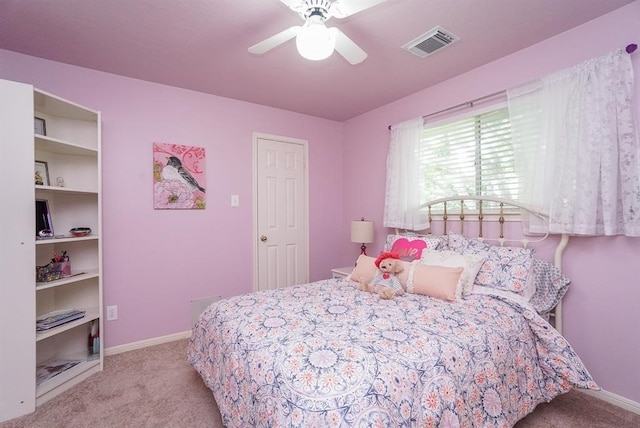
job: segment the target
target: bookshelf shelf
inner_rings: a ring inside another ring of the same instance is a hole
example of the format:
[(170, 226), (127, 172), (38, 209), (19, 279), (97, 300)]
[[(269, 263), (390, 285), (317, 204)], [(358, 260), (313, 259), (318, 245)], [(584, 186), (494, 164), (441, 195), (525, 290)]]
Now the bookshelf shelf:
[(76, 365), (37, 385), (36, 390), (36, 397), (40, 402), (36, 404), (41, 404), (49, 399), (54, 397), (48, 397), (47, 400), (43, 399), (48, 394), (72, 380), (92, 369), (100, 369), (100, 359), (92, 360), (87, 360), (85, 359)]
[(42, 290), (56, 287), (84, 280), (99, 277), (99, 272), (95, 269), (82, 270), (84, 271), (81, 273), (76, 273), (72, 272), (72, 275), (61, 279), (47, 282), (36, 282), (36, 290)]
[(81, 318), (68, 322), (59, 326), (43, 332), (37, 332), (36, 337), (36, 341), (41, 341), (57, 335), (68, 330), (90, 323), (91, 321), (99, 319), (99, 312), (98, 308), (77, 308), (86, 311), (85, 316)]

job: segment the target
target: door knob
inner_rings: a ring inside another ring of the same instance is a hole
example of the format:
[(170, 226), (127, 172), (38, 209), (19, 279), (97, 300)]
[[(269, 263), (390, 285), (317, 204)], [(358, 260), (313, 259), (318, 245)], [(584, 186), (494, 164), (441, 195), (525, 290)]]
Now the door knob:
[(262, 242), (266, 242), (267, 240), (267, 236), (263, 235), (261, 235), (260, 239)]

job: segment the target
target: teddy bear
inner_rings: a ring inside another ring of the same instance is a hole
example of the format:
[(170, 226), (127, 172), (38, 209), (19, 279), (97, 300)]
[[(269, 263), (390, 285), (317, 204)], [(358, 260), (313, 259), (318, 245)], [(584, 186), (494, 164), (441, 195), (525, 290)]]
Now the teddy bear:
[(403, 294), (404, 290), (396, 274), (402, 271), (403, 267), (398, 253), (386, 252), (382, 252), (375, 261), (378, 271), (371, 282), (367, 283), (366, 279), (361, 279), (359, 290), (376, 293), (383, 299), (389, 299)]

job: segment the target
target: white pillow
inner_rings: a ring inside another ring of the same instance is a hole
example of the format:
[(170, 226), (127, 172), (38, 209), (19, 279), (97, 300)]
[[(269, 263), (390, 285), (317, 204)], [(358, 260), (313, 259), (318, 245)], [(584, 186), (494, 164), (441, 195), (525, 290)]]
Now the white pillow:
[(460, 254), (449, 250), (439, 251), (426, 249), (423, 253), (423, 257), (421, 263), (426, 265), (450, 267), (463, 267), (464, 269), (460, 277), (459, 281), (463, 296), (467, 296), (471, 293), (476, 275), (477, 275), (486, 259), (483, 255), (470, 253)]

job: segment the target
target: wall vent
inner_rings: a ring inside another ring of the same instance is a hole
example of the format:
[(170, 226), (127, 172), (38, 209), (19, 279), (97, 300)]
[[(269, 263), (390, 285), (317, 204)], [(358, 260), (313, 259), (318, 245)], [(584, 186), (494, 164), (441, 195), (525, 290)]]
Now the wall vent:
[(211, 304), (221, 299), (221, 296), (216, 295), (216, 296), (205, 297), (203, 298), (193, 299), (190, 301), (191, 317), (191, 326), (195, 325), (199, 317), (206, 308)]
[(440, 49), (445, 47), (461, 39), (449, 31), (444, 29), (440, 26), (436, 26), (428, 32), (405, 44), (402, 48), (407, 50), (422, 58), (432, 54)]

